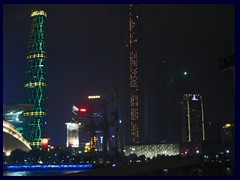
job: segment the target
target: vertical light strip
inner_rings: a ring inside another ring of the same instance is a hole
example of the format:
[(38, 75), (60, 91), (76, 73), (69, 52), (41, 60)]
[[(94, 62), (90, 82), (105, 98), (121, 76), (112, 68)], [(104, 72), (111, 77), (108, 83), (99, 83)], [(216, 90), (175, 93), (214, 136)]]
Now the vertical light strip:
[(187, 104), (188, 118), (188, 137), (189, 135), (188, 141), (191, 142), (191, 132), (190, 119), (190, 114), (189, 101), (189, 97), (187, 93), (186, 95), (187, 100)]
[(201, 101), (201, 105), (202, 119), (202, 133), (203, 137), (202, 137), (204, 141), (205, 139), (205, 134), (204, 121), (204, 117), (203, 104), (202, 98), (200, 95)]

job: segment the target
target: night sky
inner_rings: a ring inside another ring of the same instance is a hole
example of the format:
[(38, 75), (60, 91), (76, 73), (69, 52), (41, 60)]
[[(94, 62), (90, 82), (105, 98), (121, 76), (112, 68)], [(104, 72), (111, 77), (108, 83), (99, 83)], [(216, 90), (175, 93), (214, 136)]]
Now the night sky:
[[(121, 65), (124, 60), (124, 41), (123, 10), (125, 5), (41, 5), (24, 5), (3, 5), (3, 103), (27, 103), (23, 86), (26, 82), (25, 74), (27, 47), (27, 38), (29, 29), (30, 13), (31, 9), (44, 9), (47, 13), (47, 52), (48, 56), (47, 63), (47, 114), (47, 134), (51, 139), (51, 144), (64, 146), (66, 141), (66, 131), (65, 122), (69, 121), (71, 116), (71, 108), (73, 104), (79, 104), (87, 95), (99, 93), (104, 94), (110, 94), (111, 88), (116, 87), (121, 90), (121, 80), (123, 69)], [(218, 59), (235, 53), (235, 5), (160, 5), (140, 5), (143, 18), (143, 46), (144, 68), (144, 82), (146, 86), (151, 82), (161, 84), (161, 78), (171, 71), (176, 77), (186, 70), (189, 74), (188, 88), (202, 95), (204, 99), (205, 120), (217, 123), (233, 122), (235, 118), (235, 97), (233, 76), (232, 72), (221, 72), (218, 63)]]

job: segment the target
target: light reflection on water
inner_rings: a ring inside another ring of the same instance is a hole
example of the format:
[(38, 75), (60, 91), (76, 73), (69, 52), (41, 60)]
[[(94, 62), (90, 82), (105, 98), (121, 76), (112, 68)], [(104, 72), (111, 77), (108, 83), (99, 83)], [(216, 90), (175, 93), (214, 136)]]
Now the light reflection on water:
[(65, 174), (72, 173), (83, 172), (87, 170), (51, 170), (45, 171), (39, 170), (35, 170), (33, 171), (5, 171), (3, 172), (3, 176), (60, 176)]

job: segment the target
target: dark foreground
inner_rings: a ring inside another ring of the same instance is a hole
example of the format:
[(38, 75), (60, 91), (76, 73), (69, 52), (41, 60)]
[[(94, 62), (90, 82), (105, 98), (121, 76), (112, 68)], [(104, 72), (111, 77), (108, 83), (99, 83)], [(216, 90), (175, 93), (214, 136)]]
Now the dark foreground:
[(234, 167), (229, 168), (217, 167), (214, 165), (205, 164), (201, 159), (164, 159), (154, 162), (136, 163), (121, 165), (117, 165), (114, 167), (110, 167), (94, 169), (88, 172), (74, 173), (64, 174), (67, 176), (231, 176), (235, 174)]

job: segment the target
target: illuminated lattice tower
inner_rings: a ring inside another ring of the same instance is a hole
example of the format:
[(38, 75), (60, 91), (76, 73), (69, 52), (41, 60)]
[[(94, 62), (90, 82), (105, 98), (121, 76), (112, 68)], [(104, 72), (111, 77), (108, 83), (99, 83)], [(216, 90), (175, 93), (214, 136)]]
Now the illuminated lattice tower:
[(40, 148), (42, 138), (44, 134), (44, 127), (46, 123), (46, 118), (45, 120), (46, 112), (45, 105), (46, 97), (45, 93), (46, 89), (46, 80), (45, 76), (46, 66), (46, 61), (47, 55), (45, 49), (46, 45), (45, 44), (46, 35), (45, 37), (45, 23), (47, 15), (43, 10), (36, 10), (32, 11), (30, 19), (30, 28), (27, 51), (28, 49), (27, 58), (27, 66), (26, 70), (27, 82), (24, 86), (27, 91), (27, 100), (29, 104), (34, 104), (34, 108), (30, 111), (23, 114), (28, 117), (26, 124), (27, 128), (26, 129), (26, 138), (30, 143), (30, 144), (34, 150)]

